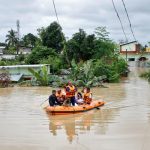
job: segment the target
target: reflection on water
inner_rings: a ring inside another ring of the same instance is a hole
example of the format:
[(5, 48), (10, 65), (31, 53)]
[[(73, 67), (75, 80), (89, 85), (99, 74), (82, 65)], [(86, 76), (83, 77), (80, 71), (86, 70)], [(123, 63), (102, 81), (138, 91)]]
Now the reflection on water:
[(49, 149), (56, 150), (83, 150), (100, 150), (98, 149), (107, 150), (149, 150), (150, 130), (150, 84), (145, 80), (139, 78), (138, 74), (144, 70), (131, 67), (131, 72), (129, 78), (118, 84), (107, 84), (108, 88), (93, 88), (92, 91), (95, 99), (103, 99), (108, 103), (99, 110), (96, 109), (85, 113), (66, 115), (61, 115), (55, 116), (44, 113), (46, 112), (39, 106), (43, 101), (47, 99), (52, 89), (48, 87), (17, 87), (0, 89), (0, 149), (5, 150), (34, 150), (32, 149), (41, 150), (45, 150)]
[(63, 133), (61, 132), (66, 133), (66, 136), (69, 142), (71, 143), (75, 138), (75, 136), (79, 136), (81, 134), (85, 134), (89, 132), (91, 131), (89, 130), (96, 130), (97, 133), (95, 134), (104, 134), (106, 133), (108, 124), (113, 123), (113, 117), (115, 117), (115, 115), (113, 115), (119, 111), (118, 107), (117, 109), (111, 109), (113, 110), (108, 109), (98, 110), (93, 110), (85, 113), (79, 114), (61, 115), (56, 116), (54, 115), (47, 114), (50, 120), (49, 127), (49, 129), (53, 136), (58, 136), (56, 135)]

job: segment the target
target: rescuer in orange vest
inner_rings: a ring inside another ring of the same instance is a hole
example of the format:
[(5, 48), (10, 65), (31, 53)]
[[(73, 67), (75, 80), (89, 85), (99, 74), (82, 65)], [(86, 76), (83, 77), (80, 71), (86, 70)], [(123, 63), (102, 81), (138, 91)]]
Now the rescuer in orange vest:
[(92, 100), (92, 93), (90, 92), (90, 88), (86, 88), (86, 93), (85, 91), (84, 96), (83, 100), (84, 98), (84, 103), (86, 104), (90, 104)]
[(77, 90), (75, 86), (70, 82), (68, 82), (68, 85), (66, 87), (66, 98), (70, 99), (72, 106), (75, 106), (75, 94)]

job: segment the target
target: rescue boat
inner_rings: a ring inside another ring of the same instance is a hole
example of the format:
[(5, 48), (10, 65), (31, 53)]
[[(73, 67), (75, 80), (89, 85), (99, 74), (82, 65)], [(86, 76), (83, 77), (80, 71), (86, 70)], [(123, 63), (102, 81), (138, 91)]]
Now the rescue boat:
[(90, 105), (89, 104), (85, 104), (76, 106), (49, 106), (45, 108), (46, 110), (46, 112), (53, 114), (69, 114), (76, 113), (85, 112), (91, 110), (95, 108), (98, 108), (104, 105), (106, 103), (103, 101), (98, 100), (96, 101), (92, 101)]

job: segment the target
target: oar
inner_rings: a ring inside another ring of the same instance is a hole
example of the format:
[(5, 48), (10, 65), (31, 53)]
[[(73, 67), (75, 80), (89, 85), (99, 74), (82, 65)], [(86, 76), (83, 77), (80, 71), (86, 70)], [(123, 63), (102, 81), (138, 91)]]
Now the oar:
[(42, 106), (45, 102), (49, 100), (49, 98), (47, 99), (43, 102), (39, 105)]

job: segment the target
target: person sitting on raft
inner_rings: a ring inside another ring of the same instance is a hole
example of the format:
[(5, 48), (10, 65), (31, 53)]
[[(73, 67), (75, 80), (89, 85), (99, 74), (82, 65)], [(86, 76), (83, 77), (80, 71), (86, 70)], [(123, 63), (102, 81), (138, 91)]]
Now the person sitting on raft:
[(61, 105), (62, 105), (65, 100), (65, 96), (64, 92), (60, 89), (59, 89), (56, 94), (57, 99)]
[(92, 93), (90, 92), (90, 88), (86, 88), (86, 93), (85, 91), (84, 96), (83, 100), (84, 98), (84, 103), (86, 104), (90, 104), (92, 100)]
[(79, 106), (80, 105), (84, 104), (83, 98), (81, 93), (79, 91), (76, 96), (76, 102)]
[(75, 86), (70, 82), (68, 82), (68, 85), (66, 87), (66, 99), (70, 99), (72, 106), (75, 106), (75, 94), (77, 90)]
[(50, 106), (61, 105), (61, 104), (57, 99), (56, 94), (56, 90), (52, 90), (52, 95), (49, 96), (49, 104)]

